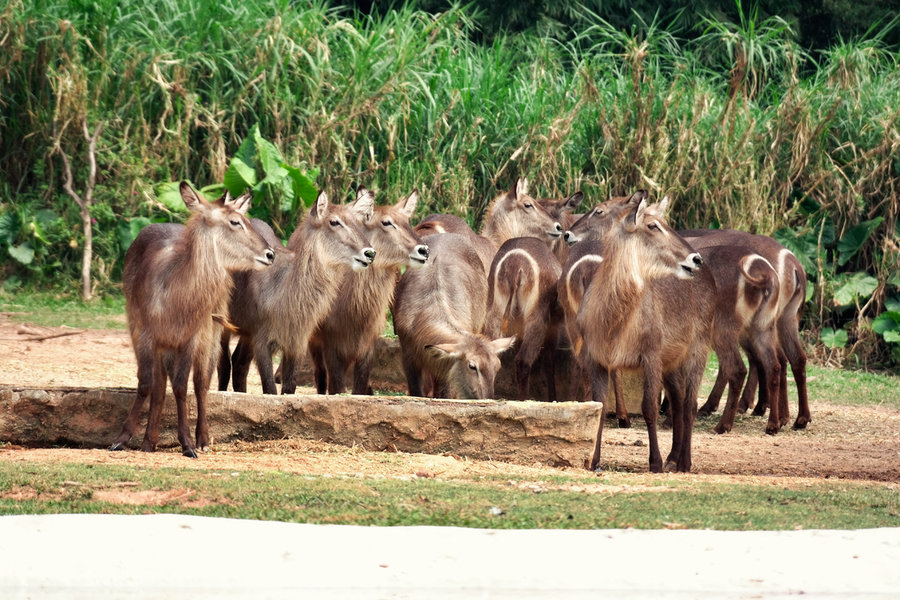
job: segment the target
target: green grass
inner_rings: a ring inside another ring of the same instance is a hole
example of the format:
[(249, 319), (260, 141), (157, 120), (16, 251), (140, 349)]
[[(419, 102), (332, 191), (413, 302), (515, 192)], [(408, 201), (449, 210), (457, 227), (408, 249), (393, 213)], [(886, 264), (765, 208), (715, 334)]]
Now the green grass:
[(11, 319), (16, 322), (26, 322), (34, 325), (55, 327), (62, 326), (77, 328), (108, 329), (125, 329), (126, 325), (124, 296), (118, 295), (109, 295), (95, 298), (86, 302), (76, 295), (74, 291), (70, 294), (61, 294), (45, 292), (21, 292), (14, 294), (0, 291), (0, 312), (11, 313)]
[[(493, 528), (708, 528), (728, 530), (900, 527), (900, 497), (892, 486), (859, 483), (772, 485), (721, 484), (679, 476), (657, 477), (611, 473), (601, 476), (560, 476), (533, 483), (523, 490), (505, 478), (471, 481), (311, 476), (273, 471), (228, 471), (162, 468), (150, 470), (136, 467), (2, 462), (0, 466), (0, 514), (69, 513), (139, 514), (172, 512), (205, 516), (319, 523), (370, 525), (436, 525)], [(146, 490), (177, 490), (177, 499), (163, 505), (133, 504), (103, 500), (107, 490), (136, 497)]]

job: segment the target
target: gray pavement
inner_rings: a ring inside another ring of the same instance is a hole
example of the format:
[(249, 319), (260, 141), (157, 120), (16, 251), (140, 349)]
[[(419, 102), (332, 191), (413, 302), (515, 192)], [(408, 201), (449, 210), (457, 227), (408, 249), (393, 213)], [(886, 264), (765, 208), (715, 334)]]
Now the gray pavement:
[(731, 532), (690, 530), (492, 530), (436, 527), (400, 527), (388, 528), (280, 523), (170, 515), (123, 516), (113, 515), (0, 516), (0, 598), (252, 598), (517, 598), (797, 598), (900, 598), (900, 528), (838, 531)]

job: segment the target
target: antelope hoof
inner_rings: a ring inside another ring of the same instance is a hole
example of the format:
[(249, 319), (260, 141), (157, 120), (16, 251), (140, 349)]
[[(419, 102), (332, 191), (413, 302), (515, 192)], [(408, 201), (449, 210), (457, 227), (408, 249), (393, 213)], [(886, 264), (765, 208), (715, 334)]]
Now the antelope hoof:
[(752, 416), (762, 416), (765, 414), (766, 408), (765, 406), (760, 407), (760, 406), (761, 405), (757, 404), (752, 413), (751, 412)]
[(210, 452), (211, 449), (209, 445), (204, 445), (199, 448), (199, 451), (203, 453), (207, 453)]
[(717, 434), (724, 434), (730, 432), (732, 427), (725, 424), (719, 423), (714, 427), (713, 431)]
[(626, 417), (627, 418), (618, 418), (618, 427), (621, 428), (631, 428), (630, 420)]
[(155, 452), (156, 448), (155, 444), (153, 444), (145, 440), (142, 444), (141, 447), (141, 451), (144, 452)]
[(199, 457), (198, 456), (194, 448), (188, 448), (184, 449), (182, 453), (184, 457), (193, 458), (195, 459)]
[(766, 428), (765, 433), (768, 435), (775, 435), (779, 432), (779, 427), (776, 426), (771, 424), (768, 424)]
[(109, 447), (109, 451), (124, 451), (125, 449), (124, 445), (123, 444), (119, 442), (115, 442)]
[(811, 419), (804, 417), (799, 417), (798, 417), (793, 425), (793, 430), (800, 430), (806, 428)]

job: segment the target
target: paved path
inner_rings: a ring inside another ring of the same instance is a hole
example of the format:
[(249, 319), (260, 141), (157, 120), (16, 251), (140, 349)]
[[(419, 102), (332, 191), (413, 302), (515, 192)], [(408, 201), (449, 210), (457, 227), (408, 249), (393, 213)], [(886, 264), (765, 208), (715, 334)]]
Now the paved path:
[(480, 598), (662, 598), (900, 598), (900, 529), (764, 532), (605, 530), (493, 530), (429, 527), (386, 528), (247, 521), (172, 515), (122, 516), (99, 515), (0, 516), (0, 598), (253, 598), (427, 598), (431, 599)]

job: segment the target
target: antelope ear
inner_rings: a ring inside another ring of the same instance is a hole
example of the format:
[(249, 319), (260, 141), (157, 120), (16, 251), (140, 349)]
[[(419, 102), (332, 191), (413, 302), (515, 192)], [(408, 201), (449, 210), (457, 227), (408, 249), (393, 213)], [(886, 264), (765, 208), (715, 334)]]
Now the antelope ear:
[(569, 212), (574, 212), (581, 204), (584, 198), (583, 192), (579, 191), (567, 198), (563, 206), (563, 210)]
[(647, 207), (646, 200), (642, 199), (635, 209), (629, 212), (623, 222), (623, 226), (628, 233), (632, 233), (636, 230), (638, 222), (643, 215)]
[(328, 212), (329, 203), (327, 195), (324, 191), (320, 191), (315, 202), (311, 208), (310, 212), (310, 216), (317, 219), (323, 219), (327, 216)]
[(527, 178), (519, 178), (516, 183), (516, 196), (517, 198), (528, 194), (528, 182)]
[(662, 215), (666, 215), (669, 205), (670, 200), (667, 194), (658, 205), (658, 214)]
[(397, 206), (401, 213), (408, 218), (412, 217), (415, 211), (419, 197), (418, 190), (414, 189), (407, 197), (406, 199), (399, 202)]
[(513, 337), (499, 338), (491, 341), (490, 345), (495, 354), (499, 355), (508, 350), (512, 348), (516, 341), (516, 336), (511, 336)]
[(443, 359), (455, 359), (461, 357), (462, 353), (458, 349), (458, 344), (454, 343), (442, 343), (444, 344), (426, 345), (424, 349), (430, 353), (436, 358)]
[(186, 207), (191, 211), (195, 211), (209, 203), (202, 199), (189, 183), (185, 181), (181, 181), (179, 185), (179, 190)]
[(359, 217), (363, 222), (367, 222), (372, 218), (374, 211), (374, 193), (364, 187), (360, 187), (357, 191), (356, 199), (350, 207), (351, 211)]
[(648, 198), (648, 192), (645, 190), (638, 190), (624, 203), (629, 204), (638, 204)]

